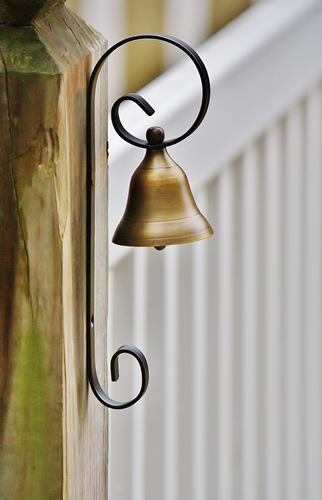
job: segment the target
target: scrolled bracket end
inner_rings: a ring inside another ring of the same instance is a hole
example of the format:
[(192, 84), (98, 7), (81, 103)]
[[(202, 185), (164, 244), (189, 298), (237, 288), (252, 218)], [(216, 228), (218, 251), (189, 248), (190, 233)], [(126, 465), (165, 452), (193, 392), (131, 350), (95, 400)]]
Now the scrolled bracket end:
[(119, 402), (112, 399), (104, 392), (98, 380), (95, 364), (94, 345), (93, 338), (92, 336), (91, 346), (88, 346), (89, 352), (88, 361), (88, 378), (93, 392), (96, 398), (105, 406), (111, 409), (124, 409), (133, 405), (140, 400), (147, 390), (149, 379), (149, 370), (146, 358), (140, 349), (132, 345), (122, 345), (113, 355), (110, 362), (111, 370), (111, 378), (113, 382), (117, 381), (119, 378), (119, 366), (118, 359), (121, 354), (130, 354), (138, 361), (141, 371), (142, 380), (141, 381), (141, 387), (136, 397), (131, 400), (124, 402)]

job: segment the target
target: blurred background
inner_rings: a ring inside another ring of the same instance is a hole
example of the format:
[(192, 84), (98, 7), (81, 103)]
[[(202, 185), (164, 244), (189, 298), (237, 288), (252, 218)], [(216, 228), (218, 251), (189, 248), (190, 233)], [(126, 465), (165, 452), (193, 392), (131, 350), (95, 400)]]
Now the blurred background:
[[(99, 31), (106, 37), (110, 46), (122, 39), (135, 34), (152, 32), (169, 34), (181, 39), (192, 46), (196, 47), (246, 9), (252, 4), (252, 0), (120, 0), (67, 0), (66, 5)], [(116, 54), (110, 62), (113, 74), (109, 82), (113, 103), (116, 93), (135, 92), (157, 76), (181, 55), (175, 51), (170, 50), (167, 45), (142, 42), (138, 44), (130, 44)]]
[[(109, 343), (110, 354), (124, 343), (134, 343), (146, 354), (150, 368), (150, 385), (144, 398), (133, 408), (110, 413), (109, 482), (110, 500), (322, 500), (322, 341), (321, 337), (322, 245), (322, 174), (321, 170), (322, 146), (322, 7), (321, 0), (115, 0), (67, 0), (67, 5), (106, 37), (110, 46), (126, 36), (142, 32), (163, 32), (182, 39), (197, 49), (208, 69), (212, 88), (211, 104), (204, 122), (193, 135), (168, 151), (187, 174), (198, 205), (212, 225), (215, 234), (210, 239), (187, 245), (167, 247), (164, 251), (110, 246)], [(111, 105), (118, 96), (138, 89), (157, 111), (150, 119), (132, 104), (123, 104), (121, 114), (126, 128), (140, 137), (150, 125), (162, 125), (169, 139), (188, 129), (200, 107), (200, 82), (193, 65), (174, 48), (152, 41), (132, 43), (111, 56), (108, 80)], [(124, 210), (130, 177), (142, 158), (142, 151), (121, 141), (110, 126), (110, 182), (109, 213), (111, 236)], [(140, 386), (140, 373), (134, 361), (123, 356), (120, 361), (120, 381), (108, 387), (112, 398), (129, 399)]]

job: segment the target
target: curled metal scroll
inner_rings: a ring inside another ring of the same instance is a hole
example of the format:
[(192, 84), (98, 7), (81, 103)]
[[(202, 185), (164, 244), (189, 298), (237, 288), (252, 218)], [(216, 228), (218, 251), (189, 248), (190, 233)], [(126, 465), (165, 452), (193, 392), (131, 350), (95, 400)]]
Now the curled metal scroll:
[(113, 409), (124, 409), (133, 405), (143, 396), (147, 389), (149, 378), (149, 373), (147, 361), (142, 352), (136, 347), (132, 345), (122, 345), (113, 355), (110, 362), (111, 370), (111, 381), (117, 381), (119, 377), (119, 370), (118, 359), (121, 354), (126, 353), (131, 355), (138, 361), (141, 371), (142, 378), (140, 391), (138, 393), (136, 397), (129, 401), (125, 402), (118, 402), (108, 397), (102, 388), (98, 380), (96, 369), (95, 356), (95, 351), (94, 332), (93, 329), (89, 340), (90, 344), (87, 347), (88, 363), (88, 377), (93, 391), (98, 400), (104, 405)]
[(89, 81), (87, 95), (87, 122), (86, 126), (87, 154), (87, 197), (86, 240), (87, 249), (86, 264), (86, 332), (87, 354), (87, 369), (88, 379), (95, 396), (105, 406), (115, 409), (122, 409), (133, 405), (142, 397), (148, 387), (149, 374), (147, 361), (144, 355), (137, 347), (130, 345), (121, 346), (114, 354), (111, 359), (111, 375), (112, 381), (116, 381), (119, 375), (118, 370), (118, 359), (121, 354), (126, 353), (131, 355), (138, 361), (142, 376), (141, 389), (135, 398), (126, 402), (117, 402), (108, 397), (103, 390), (99, 382), (96, 370), (95, 355), (94, 310), (94, 257), (95, 223), (94, 213), (95, 201), (95, 92), (99, 74), (105, 61), (117, 49), (127, 43), (142, 39), (151, 39), (167, 42), (179, 48), (189, 56), (195, 65), (200, 75), (202, 86), (202, 99), (200, 109), (196, 119), (190, 128), (180, 137), (155, 144), (151, 144), (130, 134), (122, 125), (119, 115), (119, 107), (123, 101), (130, 100), (136, 103), (150, 117), (155, 111), (145, 99), (137, 94), (127, 94), (119, 98), (114, 104), (111, 112), (112, 122), (117, 133), (126, 141), (136, 146), (147, 149), (161, 149), (178, 143), (193, 133), (203, 120), (209, 104), (210, 94), (210, 84), (207, 71), (199, 55), (186, 43), (172, 36), (152, 33), (136, 35), (125, 39), (114, 45), (102, 55), (94, 68)]
[(161, 143), (156, 145), (151, 145), (146, 141), (138, 138), (129, 133), (122, 125), (119, 115), (119, 108), (121, 103), (126, 100), (130, 100), (138, 104), (149, 117), (155, 112), (149, 103), (138, 94), (126, 94), (118, 99), (114, 104), (111, 111), (111, 117), (113, 125), (117, 133), (126, 141), (133, 145), (147, 149), (159, 149), (179, 143), (194, 132), (201, 123), (207, 111), (210, 98), (210, 83), (208, 73), (204, 64), (200, 57), (194, 49), (184, 42), (174, 37), (167, 35), (155, 33), (147, 33), (133, 36), (125, 39), (112, 46), (100, 59), (93, 70), (89, 83), (89, 95), (91, 95), (91, 103), (92, 113), (94, 113), (94, 96), (98, 75), (107, 57), (113, 53), (118, 48), (125, 44), (133, 41), (145, 39), (160, 40), (171, 44), (177, 47), (187, 54), (195, 65), (198, 71), (201, 80), (202, 88), (202, 96), (201, 105), (197, 116), (193, 124), (185, 133), (178, 137)]

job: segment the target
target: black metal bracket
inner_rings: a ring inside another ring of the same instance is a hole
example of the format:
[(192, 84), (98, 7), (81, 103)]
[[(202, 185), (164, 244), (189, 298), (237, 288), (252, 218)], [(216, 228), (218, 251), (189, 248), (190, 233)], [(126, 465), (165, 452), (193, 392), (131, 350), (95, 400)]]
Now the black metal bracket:
[(117, 402), (108, 397), (103, 390), (99, 382), (96, 369), (95, 356), (94, 307), (94, 252), (95, 230), (95, 92), (99, 74), (105, 61), (117, 49), (127, 43), (138, 40), (145, 39), (160, 40), (171, 44), (179, 48), (189, 56), (195, 65), (200, 75), (202, 87), (202, 99), (200, 109), (196, 119), (190, 128), (181, 136), (171, 140), (163, 141), (157, 144), (151, 144), (130, 134), (122, 125), (119, 115), (119, 107), (123, 101), (130, 100), (136, 103), (150, 117), (155, 111), (144, 98), (137, 94), (127, 94), (119, 98), (112, 107), (111, 116), (113, 125), (117, 133), (126, 141), (133, 145), (147, 149), (161, 149), (178, 143), (193, 133), (203, 120), (209, 104), (210, 94), (210, 85), (208, 73), (199, 55), (186, 43), (172, 36), (154, 33), (136, 35), (122, 40), (114, 45), (103, 54), (95, 66), (89, 81), (87, 93), (86, 127), (87, 153), (87, 206), (86, 229), (86, 323), (87, 373), (89, 382), (96, 398), (105, 406), (115, 409), (122, 409), (133, 405), (143, 396), (148, 386), (149, 374), (147, 361), (144, 355), (137, 347), (130, 345), (124, 345), (115, 352), (111, 359), (111, 375), (112, 381), (118, 380), (118, 357), (124, 353), (132, 355), (139, 363), (142, 376), (141, 389), (135, 398), (127, 402)]

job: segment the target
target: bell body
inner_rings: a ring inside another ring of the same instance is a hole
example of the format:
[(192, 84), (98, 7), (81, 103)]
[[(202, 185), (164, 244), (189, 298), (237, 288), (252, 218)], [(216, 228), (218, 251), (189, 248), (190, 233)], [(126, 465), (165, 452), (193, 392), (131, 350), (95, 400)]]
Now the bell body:
[(186, 243), (207, 238), (213, 234), (213, 230), (196, 205), (186, 176), (183, 170), (174, 162), (165, 149), (146, 150), (145, 158), (133, 174), (130, 184), (127, 205), (123, 216), (114, 234), (112, 241), (116, 244), (130, 246), (161, 247), (174, 244)]

